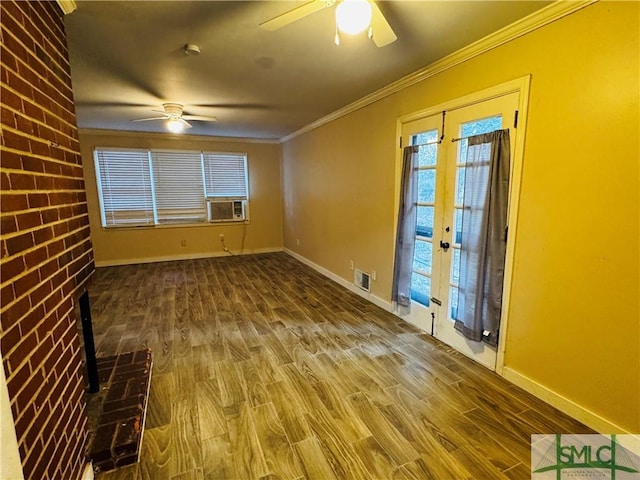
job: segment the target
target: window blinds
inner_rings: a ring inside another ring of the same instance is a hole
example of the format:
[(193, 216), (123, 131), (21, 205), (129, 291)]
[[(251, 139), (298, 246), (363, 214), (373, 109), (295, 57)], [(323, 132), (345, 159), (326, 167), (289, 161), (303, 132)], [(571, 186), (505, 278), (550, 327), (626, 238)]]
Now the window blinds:
[(248, 199), (246, 172), (246, 156), (242, 154), (219, 153), (203, 152), (203, 159), (206, 197), (242, 199)]
[(158, 223), (190, 223), (205, 222), (206, 214), (201, 153), (197, 152), (161, 151), (151, 151), (154, 184), (155, 190), (156, 208)]
[(127, 150), (106, 149), (96, 151), (96, 171), (98, 178), (98, 186), (102, 203), (102, 218), (104, 226), (125, 226), (154, 224), (152, 185), (150, 176), (148, 152), (144, 150)]
[(99, 197), (101, 204), (102, 226), (108, 227), (140, 226), (162, 224), (199, 223), (207, 220), (206, 198), (248, 200), (246, 154), (191, 151), (96, 148), (94, 154)]

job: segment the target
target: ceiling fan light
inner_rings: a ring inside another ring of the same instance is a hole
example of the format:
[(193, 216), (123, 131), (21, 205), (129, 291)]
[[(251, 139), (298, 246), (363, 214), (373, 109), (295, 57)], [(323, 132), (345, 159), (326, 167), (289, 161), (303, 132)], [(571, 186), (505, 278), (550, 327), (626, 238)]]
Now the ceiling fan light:
[(171, 119), (169, 120), (168, 120), (166, 125), (168, 130), (173, 133), (180, 133), (184, 130), (184, 126), (182, 122), (181, 122), (177, 119)]
[(363, 32), (371, 25), (372, 15), (372, 7), (368, 0), (343, 0), (336, 8), (335, 13), (337, 26), (339, 30), (345, 33), (354, 35)]

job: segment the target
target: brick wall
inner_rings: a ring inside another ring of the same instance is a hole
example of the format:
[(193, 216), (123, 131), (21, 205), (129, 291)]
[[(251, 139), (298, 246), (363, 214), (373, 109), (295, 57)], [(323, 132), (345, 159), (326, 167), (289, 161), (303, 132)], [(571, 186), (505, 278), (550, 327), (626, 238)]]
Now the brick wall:
[(1, 260), (0, 265), (0, 346), (25, 478), (42, 479), (80, 479), (84, 463), (84, 450), (87, 437), (83, 377), (74, 305), (94, 267), (90, 241), (86, 202), (62, 12), (56, 2), (1, 0), (0, 94), (2, 134), (0, 149), (1, 196), (0, 201)]

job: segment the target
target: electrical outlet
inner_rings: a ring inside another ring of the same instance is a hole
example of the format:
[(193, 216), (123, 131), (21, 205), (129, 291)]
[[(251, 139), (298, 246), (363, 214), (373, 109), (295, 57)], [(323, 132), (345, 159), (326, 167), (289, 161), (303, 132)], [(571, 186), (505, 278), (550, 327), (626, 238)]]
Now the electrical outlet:
[(298, 237), (296, 240), (296, 245), (299, 246), (300, 246), (300, 240)]
[(181, 245), (182, 247), (186, 247), (187, 243), (188, 242), (184, 239), (181, 240)]
[(221, 233), (219, 236), (220, 240), (223, 241), (224, 241), (224, 234)]
[(377, 279), (377, 275), (376, 270), (372, 270), (371, 273), (371, 279), (374, 281), (378, 280)]
[(352, 270), (353, 272), (354, 268), (354, 261), (352, 260), (349, 261), (349, 266), (350, 270)]

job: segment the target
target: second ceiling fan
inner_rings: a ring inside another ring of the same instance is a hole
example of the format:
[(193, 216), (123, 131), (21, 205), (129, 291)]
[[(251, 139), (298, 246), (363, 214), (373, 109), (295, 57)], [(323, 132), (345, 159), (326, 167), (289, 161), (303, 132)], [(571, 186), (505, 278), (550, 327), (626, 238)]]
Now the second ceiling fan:
[(192, 115), (184, 114), (182, 104), (174, 103), (162, 103), (163, 110), (151, 110), (153, 111), (162, 114), (162, 116), (151, 117), (132, 120), (134, 122), (139, 122), (157, 120), (167, 120), (167, 128), (174, 133), (178, 133), (186, 128), (190, 128), (193, 126), (186, 120), (212, 122), (217, 121), (216, 117)]
[(354, 31), (347, 31), (341, 24), (341, 18), (349, 17), (357, 23), (361, 23), (363, 27), (359, 31), (367, 30), (377, 47), (382, 47), (394, 42), (397, 37), (375, 1), (371, 0), (313, 0), (262, 23), (258, 26), (267, 30), (276, 30), (323, 9), (336, 6), (336, 44), (339, 44), (339, 35), (338, 30), (348, 33), (357, 33), (358, 28), (354, 28)]

